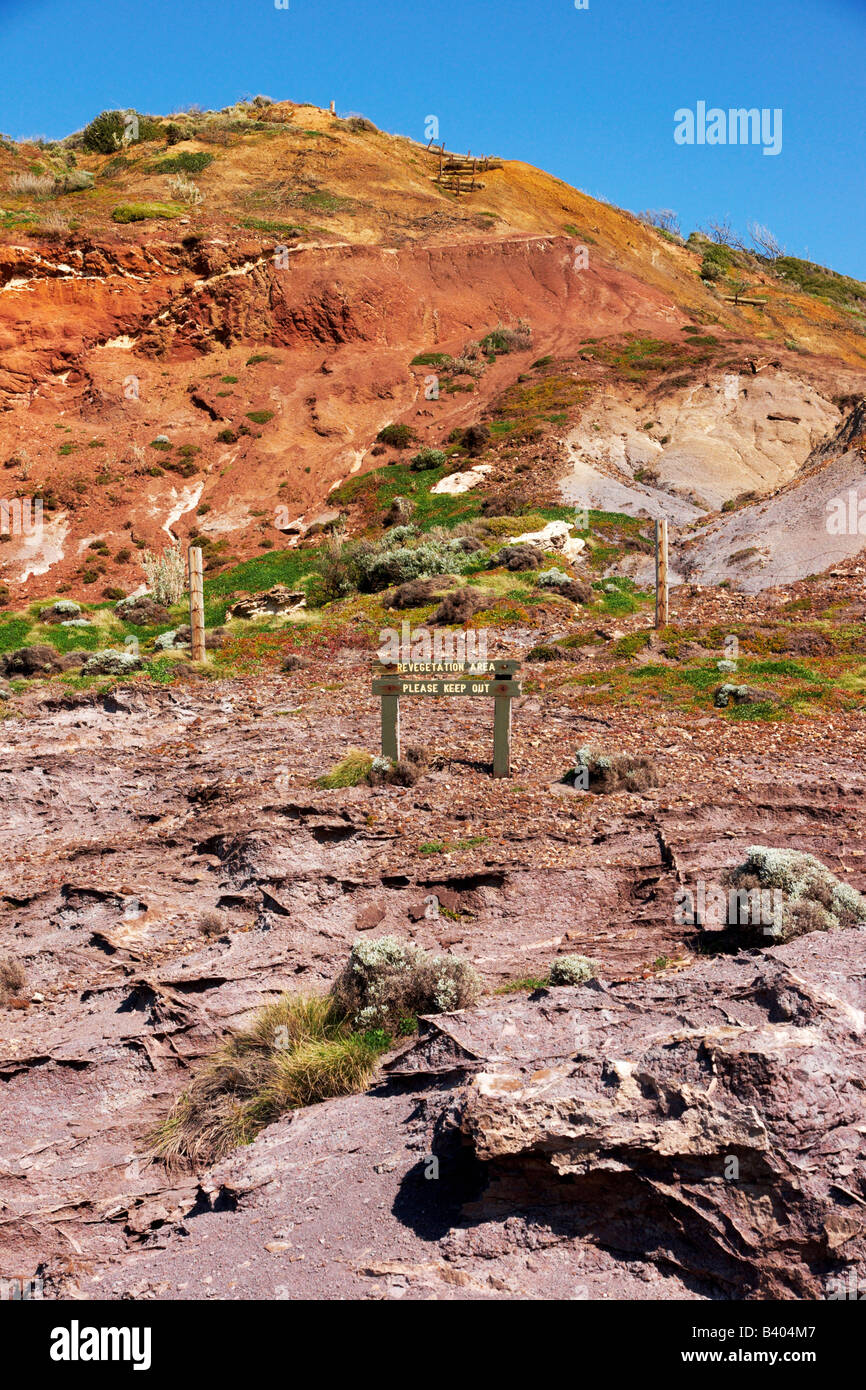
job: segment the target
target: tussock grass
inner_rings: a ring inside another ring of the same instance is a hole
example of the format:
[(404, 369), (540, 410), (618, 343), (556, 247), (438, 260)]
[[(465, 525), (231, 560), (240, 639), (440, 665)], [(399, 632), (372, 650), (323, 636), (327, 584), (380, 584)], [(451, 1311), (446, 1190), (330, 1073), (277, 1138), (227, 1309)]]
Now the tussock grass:
[(343, 759), (327, 774), (317, 779), (317, 786), (326, 789), (333, 789), (353, 786), (357, 785), (368, 776), (374, 761), (372, 755), (357, 749), (351, 749)]
[(256, 1013), (245, 1030), (230, 1038), (196, 1076), (150, 1139), (152, 1155), (174, 1163), (212, 1164), (237, 1147), (251, 1143), (259, 1132), (286, 1112), (330, 1098), (362, 1091), (370, 1084), (380, 1055), (391, 1044), (389, 1035), (378, 1031), (357, 1032), (341, 1007), (330, 997), (285, 995)]

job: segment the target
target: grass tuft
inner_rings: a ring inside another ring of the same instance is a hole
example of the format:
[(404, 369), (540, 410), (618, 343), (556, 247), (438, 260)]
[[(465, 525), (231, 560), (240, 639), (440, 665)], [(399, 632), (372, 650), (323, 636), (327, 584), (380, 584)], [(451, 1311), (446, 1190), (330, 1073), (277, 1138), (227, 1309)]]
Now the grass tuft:
[(357, 1032), (331, 997), (286, 995), (257, 1012), (246, 1029), (227, 1041), (181, 1095), (166, 1119), (151, 1136), (152, 1155), (174, 1163), (212, 1164), (237, 1147), (251, 1143), (260, 1131), (287, 1111), (366, 1089), (372, 1079), (380, 1055), (392, 1043), (389, 1035), (381, 1031)]

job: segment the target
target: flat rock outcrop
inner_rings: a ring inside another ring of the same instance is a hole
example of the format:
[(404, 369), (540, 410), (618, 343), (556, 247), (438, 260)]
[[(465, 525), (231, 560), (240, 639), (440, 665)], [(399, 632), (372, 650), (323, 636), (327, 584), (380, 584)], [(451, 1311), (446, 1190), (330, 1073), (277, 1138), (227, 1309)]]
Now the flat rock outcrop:
[(866, 930), (857, 930), (813, 934), (787, 947), (707, 961), (673, 978), (608, 985), (598, 981), (426, 1022), (426, 1035), (390, 1067), (391, 1075), (435, 1076), (474, 1073), (440, 1123), (443, 1135), (453, 1128), (489, 1174), (488, 1186), (466, 1214), (483, 1221), (504, 1220), (518, 1211), (559, 1232), (678, 1269), (685, 1280), (712, 1281), (730, 1297), (827, 1298), (831, 1280), (866, 1268), (866, 1125), (864, 1121), (866, 970)]

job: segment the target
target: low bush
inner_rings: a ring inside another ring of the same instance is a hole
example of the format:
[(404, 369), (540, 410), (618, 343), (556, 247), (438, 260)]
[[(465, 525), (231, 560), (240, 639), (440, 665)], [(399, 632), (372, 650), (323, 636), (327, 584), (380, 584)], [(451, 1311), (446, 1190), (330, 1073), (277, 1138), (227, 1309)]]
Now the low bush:
[(153, 219), (173, 219), (181, 215), (185, 211), (182, 207), (168, 203), (151, 202), (147, 203), (123, 204), (115, 208), (112, 213), (112, 220), (119, 224), (124, 224)]
[(556, 567), (554, 567), (538, 575), (537, 582), (539, 586), (557, 588), (564, 586), (571, 582), (570, 576), (564, 571)]
[(387, 606), (392, 609), (403, 610), (425, 606), (439, 596), (442, 580), (432, 579), (413, 580), (398, 586), (388, 600)]
[(659, 779), (657, 768), (651, 758), (645, 755), (636, 756), (628, 754), (608, 755), (584, 747), (577, 750), (574, 767), (568, 772), (563, 781), (589, 791), (602, 794), (620, 791), (639, 792), (658, 785)]
[(415, 431), (407, 424), (391, 423), (380, 430), (377, 436), (377, 441), (399, 450), (403, 450), (411, 446), (415, 442), (417, 437)]
[(94, 187), (94, 176), (90, 171), (78, 169), (67, 169), (57, 182), (57, 191), (66, 194), (88, 190)]
[(6, 1006), (25, 989), (27, 981), (26, 972), (21, 964), (11, 956), (0, 957), (0, 1007)]
[(427, 751), (413, 746), (406, 749), (402, 757), (396, 761), (383, 757), (374, 758), (366, 780), (373, 786), (386, 785), (415, 786), (429, 766)]
[(543, 552), (532, 546), (527, 544), (520, 544), (503, 547), (493, 558), (492, 564), (496, 566), (502, 566), (511, 572), (521, 572), (538, 569), (544, 560)]
[(195, 182), (188, 178), (181, 172), (169, 178), (168, 183), (169, 189), (176, 200), (190, 206), (198, 206), (203, 200), (203, 195)]
[(513, 351), (525, 351), (531, 346), (532, 338), (532, 329), (528, 322), (520, 320), (516, 326), (506, 327), (501, 324), (494, 330), (487, 334), (481, 341), (481, 350), (489, 355), (507, 354)]
[(355, 554), (358, 576), (358, 587), (363, 592), (378, 592), (394, 584), (400, 585), (414, 579), (437, 574), (461, 574), (472, 562), (471, 557), (455, 545), (428, 540), (414, 546), (372, 547), (363, 552), (359, 547)]
[(549, 974), (549, 983), (553, 986), (572, 986), (584, 983), (595, 976), (597, 966), (590, 958), (577, 954), (573, 954), (558, 958), (552, 965)]
[(162, 159), (153, 166), (155, 172), (164, 173), (200, 173), (214, 161), (214, 155), (207, 152), (182, 151)]
[(827, 931), (855, 926), (866, 921), (866, 898), (836, 876), (816, 858), (806, 853), (790, 849), (753, 846), (748, 849), (745, 861), (723, 874), (722, 882), (736, 891), (738, 905), (753, 892), (778, 892), (779, 913), (771, 914), (749, 910), (744, 915), (750, 920), (737, 924), (738, 932), (762, 945), (788, 940), (815, 930)]
[(476, 457), (483, 453), (490, 440), (490, 431), (488, 426), (482, 423), (476, 423), (461, 431), (459, 441), (460, 447), (472, 457)]
[(415, 454), (410, 461), (410, 468), (414, 471), (425, 471), (442, 467), (447, 461), (447, 456), (443, 451), (429, 447), (425, 447)]
[(112, 154), (126, 145), (161, 138), (165, 132), (161, 121), (131, 111), (112, 110), (102, 112), (83, 129), (80, 138), (80, 145), (87, 151), (104, 154)]
[(393, 936), (355, 942), (345, 969), (334, 984), (332, 997), (356, 1027), (382, 1029), (398, 1033), (406, 1020), (425, 1014), (447, 1012), (468, 1007), (479, 998), (482, 983), (472, 964), (448, 955), (428, 953)]
[(162, 558), (149, 551), (143, 552), (141, 559), (151, 594), (156, 604), (170, 607), (179, 602), (186, 589), (186, 562), (181, 546), (179, 544), (165, 547)]
[(431, 622), (436, 625), (464, 624), (487, 605), (488, 600), (483, 593), (469, 585), (464, 585), (445, 596), (432, 616)]

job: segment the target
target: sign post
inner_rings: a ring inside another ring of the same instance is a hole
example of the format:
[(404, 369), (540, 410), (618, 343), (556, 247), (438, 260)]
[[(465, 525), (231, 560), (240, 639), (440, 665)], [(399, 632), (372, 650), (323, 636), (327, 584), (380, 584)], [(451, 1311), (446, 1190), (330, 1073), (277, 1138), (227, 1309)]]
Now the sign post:
[(399, 701), (402, 696), (415, 695), (438, 698), (457, 696), (492, 698), (494, 702), (494, 749), (493, 774), (495, 778), (511, 777), (511, 751), (512, 701), (522, 693), (521, 684), (514, 678), (520, 664), (515, 661), (467, 662), (434, 661), (405, 661), (373, 678), (372, 692), (381, 699), (382, 755), (396, 761), (400, 756), (400, 724)]

